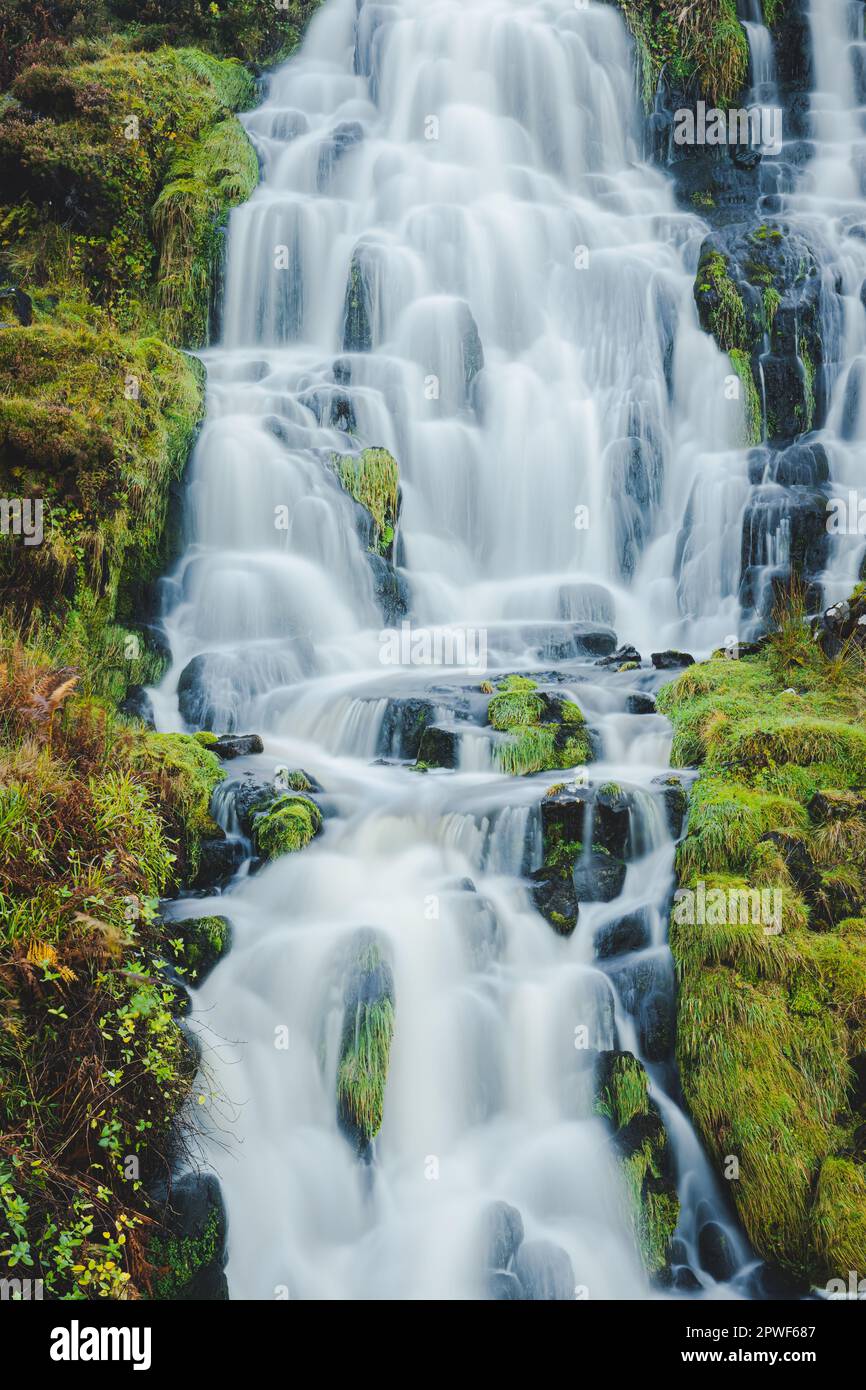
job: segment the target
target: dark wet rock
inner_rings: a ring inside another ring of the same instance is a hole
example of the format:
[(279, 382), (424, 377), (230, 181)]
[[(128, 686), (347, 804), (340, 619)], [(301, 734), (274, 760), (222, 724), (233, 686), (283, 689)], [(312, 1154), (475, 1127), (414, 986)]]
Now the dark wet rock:
[(119, 706), (119, 712), (129, 718), (139, 719), (149, 730), (155, 730), (155, 715), (151, 699), (145, 688), (139, 685), (129, 686), (126, 696)]
[(859, 791), (836, 792), (832, 791), (818, 791), (810, 800), (807, 807), (811, 819), (819, 823), (866, 817), (866, 795)]
[(650, 929), (647, 913), (642, 910), (626, 915), (617, 921), (599, 928), (595, 936), (595, 948), (598, 959), (605, 959), (641, 949), (649, 943)]
[(228, 1287), (224, 1271), (227, 1258), (227, 1215), (219, 1182), (213, 1173), (188, 1171), (172, 1179), (171, 1185), (159, 1184), (151, 1192), (156, 1216), (161, 1223), (149, 1240), (148, 1254), (155, 1271), (153, 1291), (155, 1297), (175, 1301), (222, 1301), (228, 1299)]
[(706, 1222), (698, 1234), (698, 1254), (701, 1267), (717, 1281), (724, 1282), (732, 1278), (736, 1271), (736, 1261), (729, 1238), (723, 1228), (717, 1222)]
[(694, 664), (694, 658), (690, 654), (671, 649), (661, 652), (651, 654), (651, 661), (654, 668), (660, 670), (670, 670), (683, 668)]
[(626, 644), (619, 647), (612, 654), (598, 659), (597, 664), (601, 666), (618, 666), (625, 663), (640, 663), (642, 659), (641, 655), (633, 645)]
[(648, 1062), (664, 1062), (671, 1056), (675, 1035), (675, 985), (672, 962), (666, 953), (648, 952), (639, 956), (625, 956), (612, 959), (607, 968), (615, 982), (622, 1006), (635, 1020), (642, 1053)]
[(198, 867), (190, 887), (200, 890), (205, 889), (209, 890), (225, 886), (239, 869), (245, 858), (245, 851), (241, 842), (227, 837), (209, 837), (201, 840)]
[(524, 1239), (524, 1228), (520, 1211), (500, 1199), (492, 1203), (485, 1213), (484, 1220), (484, 1236), (486, 1255), (486, 1263), (492, 1270), (505, 1270), (511, 1268), (511, 1263)]
[(377, 279), (382, 269), (382, 258), (380, 249), (361, 242), (355, 249), (349, 268), (344, 309), (343, 351), (350, 353), (369, 352), (373, 346), (373, 313)]
[[(561, 662), (575, 660), (585, 657), (602, 657), (610, 654), (616, 648), (616, 634), (612, 629), (596, 624), (585, 622), (573, 624), (556, 623), (524, 625), (518, 631), (519, 642), (534, 652), (534, 659), (546, 662)], [(492, 631), (489, 638), (495, 649), (498, 632)], [(502, 637), (508, 637), (507, 633), (503, 632)], [(510, 646), (514, 649), (513, 637)]]
[(599, 847), (618, 857), (625, 856), (629, 841), (631, 812), (628, 800), (619, 787), (612, 784), (603, 784), (592, 792), (592, 840), (593, 848)]
[(459, 762), (460, 734), (452, 729), (446, 729), (433, 725), (427, 725), (423, 731), (419, 747), (417, 761), (430, 767), (452, 769), (456, 768)]
[(515, 1273), (523, 1289), (523, 1298), (527, 1301), (570, 1301), (574, 1299), (575, 1279), (571, 1261), (566, 1251), (551, 1242), (544, 1240), (536, 1240), (523, 1243), (517, 1254), (515, 1262)]
[(692, 1292), (700, 1290), (702, 1286), (699, 1279), (688, 1265), (680, 1265), (673, 1270), (672, 1281), (672, 1286), (676, 1289), (683, 1292)]
[(673, 839), (677, 840), (682, 832), (688, 808), (688, 793), (678, 778), (663, 774), (652, 779), (652, 785), (661, 788), (660, 794), (664, 804), (668, 828)]
[(780, 854), (795, 885), (808, 901), (813, 902), (822, 887), (820, 876), (812, 860), (806, 845), (802, 839), (786, 831), (770, 831), (761, 836), (761, 841), (773, 844)]
[(773, 482), (785, 487), (800, 486), (815, 488), (829, 479), (829, 465), (825, 448), (819, 443), (808, 444), (800, 442), (778, 452), (768, 451), (769, 457), (764, 475), (755, 482)]
[(627, 867), (623, 861), (609, 854), (594, 849), (588, 854), (584, 854), (575, 864), (573, 872), (573, 880), (575, 892), (578, 902), (607, 902), (618, 896), (622, 890)]
[(245, 653), (243, 657), (223, 652), (205, 652), (193, 658), (182, 671), (178, 684), (178, 704), (181, 717), (190, 728), (212, 730), (220, 734), (235, 732), (238, 720), (238, 711), (258, 690), (290, 684), (303, 674), (310, 674), (315, 664), (312, 643), (308, 634), (289, 634), (279, 654), (266, 650)]
[(5, 285), (0, 288), (0, 327), (4, 326), (3, 322), (11, 317), (21, 326), (28, 327), (32, 324), (32, 301), (29, 295), (16, 286)]
[(566, 785), (552, 794), (548, 793), (541, 801), (540, 807), (544, 854), (545, 860), (549, 860), (558, 846), (566, 844), (580, 845), (584, 840), (592, 794), (588, 788)]
[(850, 367), (846, 381), (842, 406), (842, 413), (839, 432), (842, 439), (849, 441), (857, 438), (862, 407), (866, 390), (866, 359), (861, 357), (854, 360)]
[(602, 466), (610, 481), (611, 496), (616, 499), (614, 514), (615, 543), (621, 575), (627, 579), (633, 576), (645, 545), (651, 534), (653, 512), (660, 499), (663, 468), (662, 452), (654, 439), (636, 432), (611, 443), (605, 452)]
[(775, 588), (761, 586), (768, 557), (777, 549), (777, 537), (783, 537), (789, 560), (785, 569), (777, 572), (783, 584), (791, 572), (806, 579), (819, 577), (826, 567), (829, 551), (829, 537), (827, 529), (827, 497), (822, 490), (802, 487), (782, 488), (772, 484), (755, 489), (746, 507), (743, 519), (740, 598), (744, 605), (758, 608), (766, 616), (775, 602)]
[(567, 871), (542, 868), (530, 874), (532, 898), (537, 909), (559, 935), (568, 936), (575, 930), (578, 917), (578, 903), (572, 878)]
[(263, 752), (264, 748), (261, 736), (257, 734), (249, 735), (223, 735), (207, 745), (210, 752), (225, 760), (230, 760)]
[(715, 231), (702, 245), (694, 295), (703, 328), (716, 336), (723, 350), (736, 349), (751, 363), (756, 388), (766, 401), (765, 430), (770, 442), (792, 440), (798, 435), (821, 426), (826, 409), (825, 366), (836, 353), (842, 321), (842, 305), (838, 290), (821, 272), (821, 254), (801, 231), (776, 218), (760, 220), (753, 214), (737, 226)]
[(436, 707), (432, 701), (421, 697), (389, 698), (380, 729), (378, 751), (382, 756), (414, 760), (418, 757), (423, 733), (436, 717)]
[(327, 188), (333, 174), (346, 152), (360, 144), (365, 136), (363, 126), (357, 121), (345, 121), (336, 125), (330, 135), (320, 146), (317, 185), (320, 191)]
[(846, 644), (851, 643), (862, 649), (866, 648), (866, 591), (854, 595), (851, 602), (843, 601), (831, 606), (812, 621), (812, 635), (827, 657), (837, 656)]
[(386, 558), (367, 549), (366, 556), (372, 574), (374, 593), (386, 627), (394, 627), (409, 614), (411, 600), (409, 583), (404, 573)]
[(656, 706), (655, 701), (652, 695), (641, 692), (636, 692), (628, 695), (626, 701), (626, 709), (628, 713), (640, 715), (656, 713)]
[(851, 1078), (848, 1088), (849, 1103), (853, 1112), (860, 1112), (866, 1105), (866, 1052), (861, 1051), (853, 1056), (850, 1060), (851, 1072)]
[(484, 366), (484, 355), (482, 343), (476, 322), (467, 303), (461, 302), (458, 309), (458, 327), (464, 384), (467, 402), (471, 400), (473, 382)]
[(671, 1057), (674, 1051), (676, 1022), (674, 996), (672, 990), (659, 990), (649, 993), (642, 1003), (639, 1012), (639, 1033), (643, 1054), (647, 1061), (652, 1063), (663, 1062)]

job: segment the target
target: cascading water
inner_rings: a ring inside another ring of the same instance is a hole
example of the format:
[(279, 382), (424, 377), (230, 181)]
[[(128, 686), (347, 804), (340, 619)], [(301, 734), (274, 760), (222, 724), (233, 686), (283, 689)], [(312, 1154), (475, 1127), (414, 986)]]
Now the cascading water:
[[(748, 486), (741, 449), (742, 405), (726, 399), (730, 364), (698, 326), (691, 290), (704, 224), (676, 209), (666, 178), (639, 162), (639, 122), (626, 29), (610, 6), (524, 0), (327, 0), (298, 57), (271, 78), (266, 102), (246, 119), (264, 166), (260, 190), (230, 221), (222, 345), (206, 353), (210, 397), (188, 489), (190, 547), (165, 592), (174, 667), (154, 699), (160, 725), (260, 730), (267, 752), (238, 769), (304, 768), (324, 789), (325, 830), (308, 849), (236, 878), (224, 896), (196, 904), (231, 916), (235, 946), (197, 994), (194, 1017), (214, 1091), (204, 1144), (225, 1191), (230, 1221), (229, 1286), (236, 1298), (488, 1297), (482, 1227), (492, 1200), (517, 1207), (525, 1226), (523, 1296), (642, 1298), (649, 1292), (606, 1128), (592, 1113), (592, 1058), (616, 1046), (643, 1058), (674, 1148), (681, 1208), (677, 1259), (690, 1275), (679, 1284), (720, 1297), (747, 1291), (748, 1254), (678, 1100), (671, 1048), (673, 983), (664, 922), (673, 881), (673, 837), (663, 809), (670, 731), (647, 698), (663, 676), (598, 666), (588, 656), (599, 639), (708, 650), (737, 628), (740, 533)], [(560, 938), (535, 910), (526, 877), (541, 863), (540, 799), (563, 774), (511, 779), (498, 772), (477, 669), (384, 665), (376, 575), (332, 457), (366, 445), (388, 448), (400, 462), (403, 502), (396, 554), (413, 621), (484, 632), (490, 677), (521, 670), (579, 703), (596, 740), (591, 785), (619, 784), (629, 808), (628, 871), (615, 899), (582, 902), (577, 931)], [(393, 978), (395, 1026), (381, 1132), (363, 1164), (337, 1124), (336, 1079), (345, 955), (363, 932), (375, 936)], [(456, 771), (411, 770), (394, 710), (423, 699), (460, 746)], [(734, 1266), (721, 1284), (702, 1266), (701, 1227), (725, 1225)], [(641, 924), (628, 949), (600, 956), (598, 942), (626, 917)], [(226, 829), (238, 834), (229, 786), (218, 801)]]

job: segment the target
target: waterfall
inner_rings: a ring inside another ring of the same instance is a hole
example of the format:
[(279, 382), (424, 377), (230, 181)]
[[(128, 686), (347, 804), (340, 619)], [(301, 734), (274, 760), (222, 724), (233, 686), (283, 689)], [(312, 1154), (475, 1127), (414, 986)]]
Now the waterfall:
[[(681, 1295), (748, 1296), (749, 1253), (679, 1101), (670, 1043), (648, 1042), (647, 1001), (670, 1022), (674, 987), (665, 923), (673, 881), (674, 840), (658, 780), (668, 771), (671, 731), (651, 703), (662, 674), (597, 666), (580, 642), (634, 642), (644, 653), (676, 645), (705, 654), (738, 629), (741, 528), (748, 491), (741, 401), (729, 391), (731, 364), (699, 326), (692, 291), (705, 222), (677, 207), (666, 175), (644, 163), (630, 39), (613, 6), (550, 0), (326, 0), (296, 57), (269, 78), (264, 103), (244, 119), (263, 166), (259, 191), (230, 218), (222, 342), (206, 351), (208, 406), (187, 489), (187, 551), (164, 589), (173, 667), (153, 699), (160, 725), (260, 731), (266, 752), (237, 766), (265, 779), (280, 767), (303, 768), (324, 788), (325, 830), (303, 853), (286, 855), (195, 906), (231, 917), (234, 949), (198, 990), (191, 1022), (203, 1042), (204, 1150), (226, 1193), (230, 1227), (228, 1277), (232, 1298), (485, 1298), (483, 1230), (491, 1201), (519, 1210), (534, 1260), (562, 1297), (641, 1298), (651, 1291), (628, 1220), (618, 1163), (590, 1095), (593, 1056), (616, 1046), (643, 1058), (673, 1146), (682, 1213), (676, 1246)], [(541, 859), (540, 798), (576, 771), (514, 779), (499, 772), (477, 670), (382, 664), (383, 612), (356, 505), (336, 477), (332, 459), (362, 446), (388, 449), (399, 462), (403, 498), (394, 556), (413, 622), (484, 631), (491, 680), (519, 669), (580, 704), (596, 747), (589, 786), (619, 785), (631, 822), (626, 876), (614, 900), (583, 902), (574, 934), (559, 937), (537, 911), (528, 884)], [(362, 1164), (337, 1123), (335, 1092), (343, 960), (358, 932), (375, 932), (393, 973), (395, 1027), (381, 1133)], [(849, 135), (834, 127), (797, 195), (804, 216), (828, 218), (827, 200), (858, 197), (846, 159), (859, 139), (851, 113)], [(459, 747), (453, 771), (416, 770), (399, 711), (420, 700)], [(850, 289), (845, 341), (860, 343), (866, 241), (837, 247)], [(701, 1264), (700, 1231), (708, 1223), (724, 1227), (734, 1266), (720, 1282)], [(599, 957), (599, 936), (628, 916), (648, 928), (628, 952)], [(815, 0), (818, 74), (835, 70), (828, 0)], [(753, 84), (773, 85), (772, 57), (752, 24)], [(833, 477), (853, 476), (854, 447), (838, 428)], [(854, 110), (828, 75), (826, 115)], [(221, 792), (221, 815), (233, 831), (230, 788)], [(840, 376), (830, 413), (845, 412)]]

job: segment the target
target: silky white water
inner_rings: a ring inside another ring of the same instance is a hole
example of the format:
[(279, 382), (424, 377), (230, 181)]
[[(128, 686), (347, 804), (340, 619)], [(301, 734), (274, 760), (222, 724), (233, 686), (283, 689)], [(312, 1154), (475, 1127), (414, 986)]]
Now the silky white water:
[[(528, 1242), (547, 1242), (567, 1255), (571, 1297), (649, 1297), (606, 1127), (592, 1112), (592, 1060), (599, 1049), (642, 1050), (631, 998), (637, 969), (671, 997), (665, 919), (674, 849), (653, 779), (668, 768), (671, 730), (659, 715), (630, 713), (629, 696), (652, 689), (654, 678), (555, 656), (563, 631), (611, 629), (646, 654), (674, 645), (705, 653), (737, 631), (741, 526), (749, 490), (730, 363), (699, 328), (691, 290), (704, 223), (676, 208), (665, 175), (641, 162), (640, 125), (627, 32), (613, 7), (560, 0), (326, 0), (297, 57), (270, 78), (265, 102), (244, 120), (262, 158), (262, 186), (230, 219), (222, 342), (206, 353), (209, 406), (189, 482), (189, 548), (167, 589), (173, 668), (154, 700), (161, 727), (181, 727), (177, 679), (199, 657), (208, 727), (261, 732), (267, 751), (247, 765), (262, 780), (278, 767), (303, 768), (324, 787), (325, 830), (313, 843), (194, 905), (231, 918), (234, 948), (196, 994), (193, 1024), (202, 1038), (205, 1156), (221, 1177), (230, 1219), (228, 1278), (232, 1298), (484, 1298), (482, 1218), (493, 1199), (520, 1209)], [(591, 783), (620, 782), (632, 802), (632, 856), (621, 896), (609, 903), (583, 903), (575, 935), (560, 939), (534, 908), (523, 876), (540, 865), (539, 800), (567, 772), (514, 780), (496, 772), (490, 733), (460, 710), (485, 677), (518, 670), (547, 673), (580, 705), (598, 744)], [(353, 506), (330, 468), (331, 455), (368, 445), (388, 447), (399, 461), (403, 500), (397, 547), (415, 622), (484, 631), (490, 671), (383, 665), (382, 616)], [(361, 1163), (337, 1125), (335, 1094), (340, 1022), (340, 953), (362, 927), (385, 943), (395, 985), (395, 1027), (381, 1129), (369, 1163)], [(701, 1293), (738, 1296), (743, 1282), (717, 1283), (699, 1262), (696, 1233), (707, 1218), (726, 1225), (740, 1271), (749, 1260), (676, 1094), (671, 1066), (650, 1063), (650, 1076), (677, 1155), (682, 1214), (679, 1236)], [(461, 732), (457, 770), (419, 774), (381, 746), (390, 700), (420, 695)], [(634, 910), (649, 914), (650, 943), (611, 964), (595, 960), (596, 932)], [(345, 343), (347, 285), (365, 303), (367, 342)], [(828, 147), (826, 179), (847, 196), (837, 154)], [(482, 902), (486, 936), (472, 928)]]

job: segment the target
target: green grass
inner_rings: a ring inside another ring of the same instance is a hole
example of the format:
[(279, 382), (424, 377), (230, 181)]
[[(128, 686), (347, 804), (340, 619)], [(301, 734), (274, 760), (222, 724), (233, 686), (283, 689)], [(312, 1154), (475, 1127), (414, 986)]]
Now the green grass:
[(367, 448), (358, 455), (334, 456), (334, 462), (342, 485), (349, 494), (369, 512), (374, 524), (374, 533), (371, 547), (376, 553), (387, 554), (393, 542), (399, 507), (399, 473), (396, 461), (387, 450), (380, 448)]
[(509, 675), (498, 682), (497, 691), (489, 702), (487, 711), (488, 723), (499, 731), (508, 733), (509, 738), (494, 745), (494, 756), (499, 769), (510, 776), (527, 775), (541, 771), (579, 767), (592, 759), (592, 748), (582, 711), (573, 701), (563, 700), (554, 706), (549, 698), (538, 693), (535, 682), (524, 676)]
[(696, 95), (706, 98), (710, 105), (727, 106), (738, 97), (748, 77), (748, 48), (745, 32), (738, 20), (734, 0), (708, 0), (684, 9), (672, 0), (616, 0), (636, 43), (639, 87), (647, 109), (651, 108), (660, 75), (664, 71), (672, 84), (695, 90)]
[[(699, 1132), (721, 1171), (729, 1155), (739, 1159), (740, 1175), (728, 1188), (755, 1250), (807, 1285), (846, 1275), (856, 1247), (863, 1255), (866, 1185), (861, 1155), (851, 1149), (851, 1136), (866, 1117), (851, 1111), (847, 1088), (851, 1060), (866, 1044), (866, 922), (860, 917), (866, 880), (866, 821), (863, 798), (851, 789), (866, 783), (865, 691), (862, 657), (853, 648), (832, 661), (825, 658), (795, 610), (780, 614), (781, 624), (758, 654), (733, 661), (719, 657), (690, 668), (658, 693), (658, 706), (674, 723), (674, 763), (703, 769), (692, 793), (687, 832), (678, 849), (678, 876), (682, 887), (779, 889), (782, 903), (782, 931), (776, 936), (754, 922), (678, 923), (674, 909), (670, 938), (678, 976), (677, 1053), (684, 1095)], [(786, 846), (796, 847), (810, 869), (806, 880), (797, 860), (786, 861)], [(826, 793), (827, 813), (809, 808), (817, 791)], [(763, 837), (779, 831), (782, 845)]]

